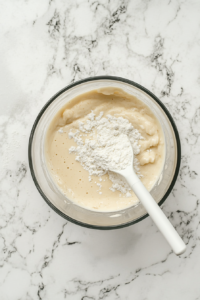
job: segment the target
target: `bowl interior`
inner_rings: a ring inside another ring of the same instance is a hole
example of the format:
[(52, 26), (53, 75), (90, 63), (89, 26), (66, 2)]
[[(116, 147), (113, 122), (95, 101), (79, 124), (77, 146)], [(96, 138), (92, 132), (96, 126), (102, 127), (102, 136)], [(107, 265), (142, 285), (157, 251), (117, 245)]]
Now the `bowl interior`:
[(45, 163), (44, 150), (45, 135), (50, 122), (55, 114), (69, 101), (80, 94), (96, 89), (106, 87), (115, 87), (123, 89), (126, 92), (135, 96), (149, 107), (153, 112), (159, 121), (163, 130), (165, 141), (165, 160), (162, 172), (156, 184), (151, 191), (151, 193), (157, 203), (162, 204), (170, 192), (176, 180), (180, 163), (180, 144), (177, 130), (172, 118), (164, 106), (152, 93), (135, 83), (122, 78), (104, 77), (89, 78), (75, 83), (65, 88), (54, 96), (50, 100), (40, 112), (34, 124), (31, 134), (29, 144), (29, 159), (30, 167), (33, 179), (39, 191), (48, 204), (58, 213), (65, 218), (80, 225), (92, 228), (104, 229), (108, 229), (124, 227), (139, 221), (147, 216), (146, 212), (141, 203), (137, 205), (119, 211), (109, 212), (98, 212), (86, 209), (77, 205), (61, 193), (52, 180)]

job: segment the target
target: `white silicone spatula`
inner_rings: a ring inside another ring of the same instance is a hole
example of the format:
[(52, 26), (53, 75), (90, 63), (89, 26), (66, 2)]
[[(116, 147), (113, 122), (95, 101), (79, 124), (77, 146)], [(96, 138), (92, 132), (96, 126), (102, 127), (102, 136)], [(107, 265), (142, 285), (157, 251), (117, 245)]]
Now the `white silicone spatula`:
[(165, 215), (151, 195), (144, 186), (138, 177), (135, 173), (133, 167), (133, 151), (132, 153), (132, 161), (130, 165), (123, 170), (115, 170), (110, 170), (121, 175), (125, 178), (136, 195), (143, 205), (146, 210), (153, 220), (156, 225), (167, 241), (173, 250), (175, 254), (180, 255), (185, 251), (186, 247), (185, 243), (183, 241), (174, 228)]

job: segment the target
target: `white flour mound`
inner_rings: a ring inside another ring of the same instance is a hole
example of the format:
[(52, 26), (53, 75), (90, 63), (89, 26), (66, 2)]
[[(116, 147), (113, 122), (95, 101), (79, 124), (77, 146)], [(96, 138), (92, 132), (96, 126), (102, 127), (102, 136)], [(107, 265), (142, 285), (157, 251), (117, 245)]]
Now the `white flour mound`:
[[(138, 145), (138, 141), (143, 138), (137, 129), (134, 129), (133, 125), (128, 120), (121, 117), (116, 117), (109, 115), (103, 118), (103, 111), (97, 117), (92, 111), (88, 116), (87, 123), (79, 122), (79, 130), (69, 133), (69, 138), (73, 138), (77, 145), (77, 147), (71, 147), (68, 151), (76, 154), (76, 161), (79, 161), (85, 170), (89, 171), (89, 181), (91, 181), (91, 175), (95, 175), (100, 177), (108, 172), (109, 178), (113, 182), (111, 189), (113, 192), (117, 190), (128, 197), (132, 196), (129, 191), (131, 190), (124, 178), (117, 174), (110, 171), (110, 169), (119, 170), (125, 169), (129, 165), (131, 164), (132, 155), (131, 150), (131, 146), (135, 155), (139, 154), (140, 150), (140, 146)], [(138, 160), (134, 157), (133, 165), (136, 173), (140, 176), (138, 164)], [(86, 136), (85, 140), (82, 139), (82, 136)]]

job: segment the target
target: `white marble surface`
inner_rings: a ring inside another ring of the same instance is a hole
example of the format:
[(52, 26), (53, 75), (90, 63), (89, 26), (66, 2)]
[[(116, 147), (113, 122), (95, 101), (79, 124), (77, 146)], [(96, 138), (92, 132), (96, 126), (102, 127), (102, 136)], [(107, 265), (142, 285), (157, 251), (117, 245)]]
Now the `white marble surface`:
[[(7, 0), (0, 3), (0, 151), (0, 300), (7, 300), (82, 300), (118, 299), (159, 300), (200, 300), (200, 204), (200, 58), (200, 1), (196, 1), (104, 0), (97, 1), (89, 0), (72, 1), (60, 0)], [(140, 83), (156, 94), (166, 105), (176, 121), (180, 134), (182, 146), (182, 163), (178, 180), (171, 194), (163, 206), (164, 211), (187, 244), (187, 251), (179, 257), (175, 256), (163, 238), (149, 218), (138, 224), (124, 229), (112, 231), (98, 231), (82, 228), (68, 222), (52, 211), (43, 200), (34, 186), (28, 165), (27, 150), (28, 139), (33, 122), (40, 109), (53, 94), (71, 82), (90, 76), (104, 74), (122, 76)]]

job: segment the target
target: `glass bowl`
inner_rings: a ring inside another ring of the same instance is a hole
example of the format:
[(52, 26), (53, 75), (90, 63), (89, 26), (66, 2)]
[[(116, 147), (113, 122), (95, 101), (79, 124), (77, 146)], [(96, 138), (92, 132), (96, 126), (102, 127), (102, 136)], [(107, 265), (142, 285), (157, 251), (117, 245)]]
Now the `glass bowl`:
[(57, 112), (63, 107), (66, 102), (83, 93), (100, 88), (107, 87), (115, 87), (123, 89), (126, 92), (135, 96), (149, 107), (153, 112), (159, 121), (163, 130), (165, 141), (165, 160), (162, 172), (157, 182), (151, 191), (151, 194), (159, 205), (163, 203), (171, 191), (175, 183), (179, 171), (181, 156), (181, 149), (179, 135), (176, 126), (172, 117), (162, 102), (153, 94), (145, 88), (134, 82), (123, 78), (110, 76), (99, 76), (84, 79), (71, 84), (60, 91), (50, 99), (42, 109), (36, 119), (30, 135), (28, 154), (30, 168), (33, 180), (40, 194), (51, 208), (64, 218), (79, 225), (96, 229), (112, 229), (121, 228), (139, 222), (148, 216), (144, 208), (141, 203), (119, 211), (107, 212), (100, 212), (83, 208), (79, 206), (63, 195), (54, 183), (49, 173), (45, 162), (44, 151), (45, 134), (52, 119)]

